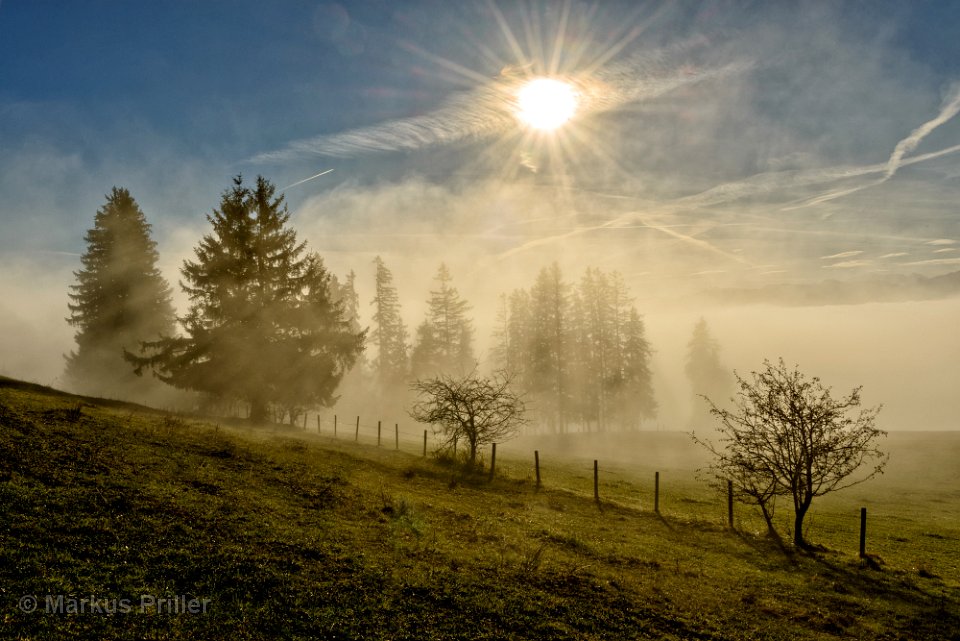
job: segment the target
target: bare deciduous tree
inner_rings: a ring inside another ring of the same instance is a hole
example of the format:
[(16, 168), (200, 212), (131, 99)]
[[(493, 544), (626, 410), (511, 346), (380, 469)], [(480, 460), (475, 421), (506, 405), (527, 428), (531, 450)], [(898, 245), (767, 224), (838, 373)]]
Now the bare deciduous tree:
[[(861, 404), (859, 386), (844, 398), (834, 399), (816, 376), (808, 380), (796, 367), (790, 372), (781, 358), (776, 366), (765, 360), (763, 372), (753, 372), (750, 382), (736, 375), (738, 390), (732, 410), (722, 409), (706, 396), (712, 413), (720, 422), (719, 445), (693, 437), (716, 456), (711, 469), (718, 477), (732, 480), (741, 499), (758, 503), (772, 533), (772, 502), (776, 496), (787, 496), (792, 499), (794, 511), (793, 541), (799, 547), (806, 547), (802, 525), (814, 498), (860, 483), (882, 472), (888, 458), (875, 446), (875, 440), (886, 433), (874, 426), (880, 406), (856, 410)], [(855, 474), (868, 460), (873, 462), (873, 469), (863, 474)]]
[(439, 426), (444, 439), (442, 446), (451, 447), (458, 441), (465, 441), (469, 446), (469, 463), (475, 465), (478, 448), (483, 445), (502, 441), (514, 436), (519, 426), (525, 422), (525, 405), (522, 399), (511, 390), (509, 377), (502, 373), (497, 373), (492, 378), (478, 377), (472, 374), (461, 379), (445, 375), (417, 381), (411, 387), (420, 397), (410, 411), (411, 417), (420, 422)]

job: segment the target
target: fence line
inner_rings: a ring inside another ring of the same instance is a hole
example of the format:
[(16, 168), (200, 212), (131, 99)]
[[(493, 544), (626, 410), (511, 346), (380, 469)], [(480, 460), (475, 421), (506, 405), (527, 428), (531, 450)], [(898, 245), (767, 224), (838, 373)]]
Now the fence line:
[[(588, 472), (593, 474), (593, 499), (599, 506), (603, 503), (601, 490), (605, 487), (618, 490), (604, 495), (607, 501), (621, 502), (625, 498), (629, 501), (648, 492), (633, 473), (602, 467), (599, 459), (592, 459), (592, 468), (580, 468), (567, 462), (563, 467), (566, 474), (582, 470), (585, 476), (574, 476), (589, 481)], [(533, 451), (532, 469), (514, 456), (497, 464), (495, 442), (490, 449), (490, 465), (488, 478), (492, 482), (497, 477), (508, 477), (510, 472), (533, 473), (536, 490), (548, 487), (587, 498), (588, 486), (572, 487), (559, 479), (551, 481), (549, 464), (545, 469), (539, 449)], [(394, 422), (394, 451), (413, 453), (426, 458), (430, 446), (429, 429), (420, 430), (420, 424), (416, 424), (415, 434), (408, 425)], [(857, 521), (856, 517), (830, 512), (824, 513), (810, 512), (805, 522), (805, 531), (819, 531), (832, 536), (840, 536), (853, 529)], [(378, 447), (382, 446), (382, 418), (374, 422), (361, 421), (361, 416), (355, 416), (353, 442), (363, 445), (371, 445), (374, 441)], [(720, 494), (716, 506), (718, 517), (731, 529), (735, 528), (734, 494), (732, 481), (727, 480)], [(341, 422), (338, 413), (324, 419), (319, 412), (315, 415), (317, 435), (342, 440), (337, 430)], [(859, 517), (859, 558), (869, 557), (866, 551), (867, 528), (866, 509), (861, 507)], [(661, 515), (661, 471), (655, 471), (652, 481), (653, 514)], [(682, 512), (702, 518), (715, 512), (688, 508)], [(683, 496), (680, 500), (693, 505), (711, 503)], [(606, 486), (601, 480), (610, 477), (624, 478)], [(308, 414), (303, 415), (302, 430), (308, 431)], [(434, 429), (433, 446), (440, 445), (443, 441), (437, 438), (438, 431)], [(751, 516), (748, 522), (756, 522), (760, 517)], [(629, 489), (624, 497), (624, 485)]]

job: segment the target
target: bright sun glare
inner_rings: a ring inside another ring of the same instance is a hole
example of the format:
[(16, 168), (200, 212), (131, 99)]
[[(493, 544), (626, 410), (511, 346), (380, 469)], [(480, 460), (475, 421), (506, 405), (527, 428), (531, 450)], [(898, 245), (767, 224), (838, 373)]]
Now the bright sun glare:
[(577, 108), (577, 93), (571, 84), (557, 80), (548, 78), (539, 78), (530, 81), (521, 87), (517, 95), (518, 117), (525, 124), (535, 129), (547, 131), (556, 129), (568, 121), (574, 114)]

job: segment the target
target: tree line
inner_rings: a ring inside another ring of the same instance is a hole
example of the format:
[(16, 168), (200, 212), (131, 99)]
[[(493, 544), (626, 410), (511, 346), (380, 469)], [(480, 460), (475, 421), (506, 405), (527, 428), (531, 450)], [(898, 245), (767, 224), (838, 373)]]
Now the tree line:
[[(446, 265), (440, 264), (428, 297), (425, 316), (412, 333), (403, 320), (400, 296), (387, 263), (376, 256), (370, 328), (360, 326), (361, 305), (353, 271), (341, 280), (327, 269), (321, 257), (296, 237), (283, 196), (262, 176), (248, 186), (237, 176), (207, 218), (210, 226), (180, 270), (180, 285), (190, 302), (185, 314), (177, 318), (172, 303), (172, 289), (157, 269), (158, 252), (144, 213), (127, 189), (114, 188), (95, 216), (70, 295), (68, 322), (76, 328), (76, 349), (66, 356), (66, 382), (82, 393), (147, 400), (157, 389), (155, 378), (176, 389), (199, 393), (206, 403), (226, 407), (244, 405), (251, 420), (297, 420), (307, 408), (333, 406), (346, 381), (369, 389), (382, 404), (408, 404), (413, 383), (438, 374), (464, 377), (478, 368), (471, 305), (461, 296)], [(643, 322), (621, 274), (588, 268), (577, 283), (566, 282), (557, 264), (542, 269), (532, 285), (501, 296), (488, 364), (526, 398), (534, 419), (528, 423), (541, 431), (632, 429), (656, 415), (650, 348)], [(702, 320), (696, 327), (687, 354), (687, 371), (695, 394), (716, 394), (716, 382), (723, 378), (717, 347)]]
[(635, 429), (642, 419), (655, 417), (657, 406), (654, 396), (650, 359), (653, 351), (646, 338), (643, 320), (633, 304), (623, 278), (618, 272), (605, 273), (597, 268), (588, 268), (577, 284), (565, 282), (558, 264), (541, 269), (530, 289), (518, 289), (500, 299), (492, 353), (494, 363), (515, 379), (518, 386), (528, 394), (540, 429), (555, 432), (565, 432), (574, 427), (587, 430)]

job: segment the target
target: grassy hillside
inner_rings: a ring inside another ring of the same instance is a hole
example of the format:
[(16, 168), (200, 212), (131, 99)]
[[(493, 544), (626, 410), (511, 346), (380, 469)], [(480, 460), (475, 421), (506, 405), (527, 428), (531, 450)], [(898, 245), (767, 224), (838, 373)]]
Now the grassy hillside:
[[(871, 550), (882, 549), (883, 564), (871, 569), (856, 558), (856, 533), (821, 527), (810, 535), (826, 547), (814, 555), (796, 555), (755, 534), (751, 519), (742, 515), (738, 532), (724, 529), (717, 498), (691, 478), (677, 479), (664, 494), (663, 517), (651, 513), (644, 471), (621, 462), (604, 468), (603, 503), (592, 501), (592, 472), (578, 459), (551, 458), (544, 487), (537, 491), (527, 460), (498, 454), (504, 473), (493, 481), (467, 477), (415, 454), (313, 436), (303, 438), (173, 417), (143, 408), (79, 398), (12, 381), (0, 379), (0, 595), (4, 638), (328, 639), (566, 639), (960, 639), (960, 578), (956, 568), (960, 527), (955, 518), (958, 480), (938, 494), (933, 487), (905, 499), (900, 520), (880, 519), (871, 534)], [(101, 601), (130, 599), (132, 611), (113, 614), (46, 612), (46, 594)], [(140, 595), (206, 600), (206, 613), (140, 612)], [(813, 517), (825, 522), (858, 500), (855, 494)], [(38, 611), (24, 612), (18, 605), (25, 594), (39, 597)]]

